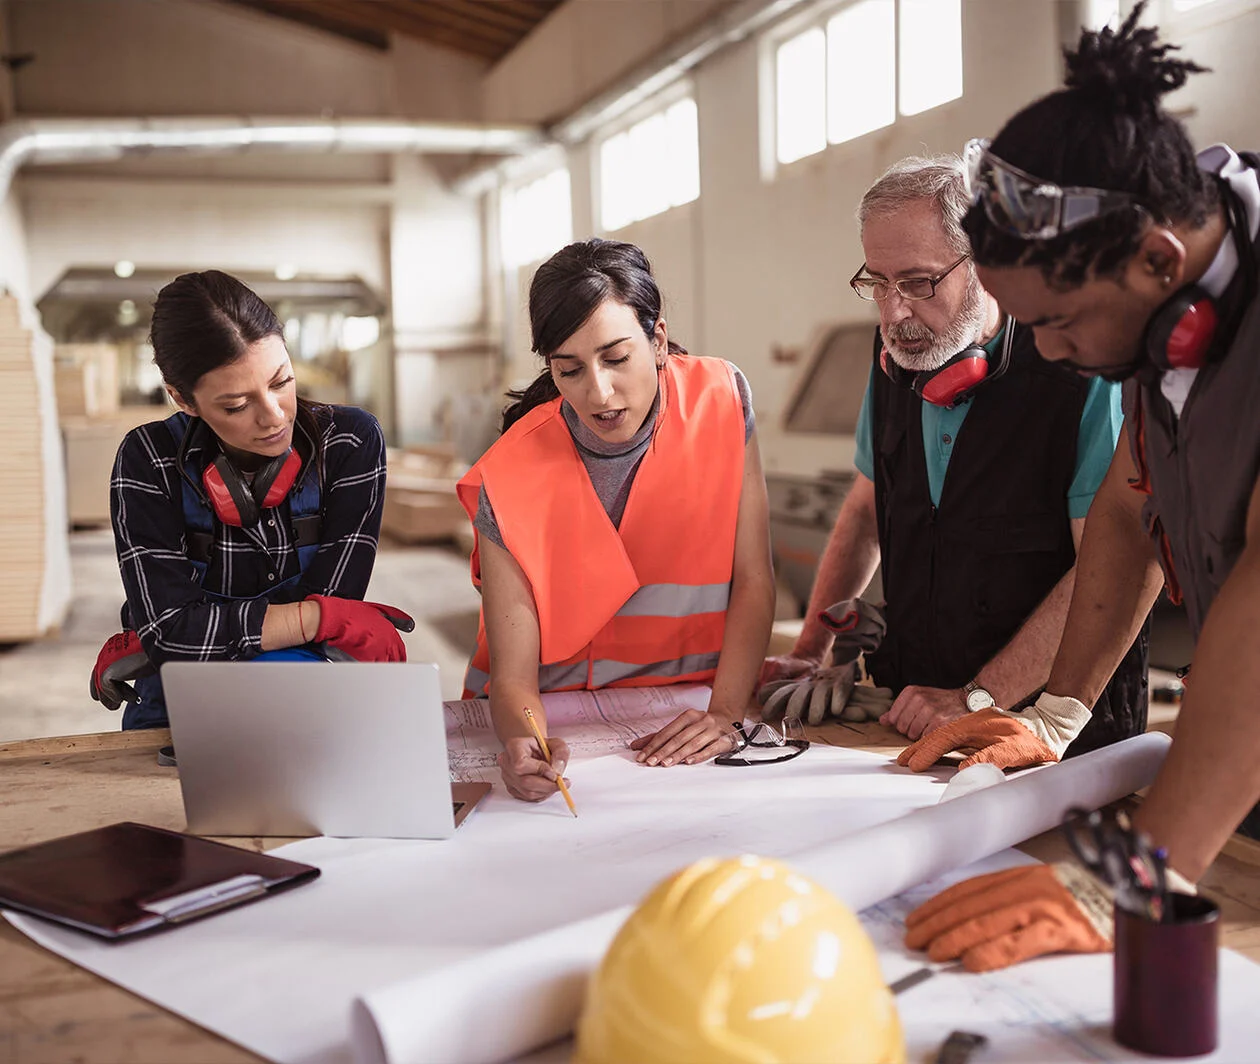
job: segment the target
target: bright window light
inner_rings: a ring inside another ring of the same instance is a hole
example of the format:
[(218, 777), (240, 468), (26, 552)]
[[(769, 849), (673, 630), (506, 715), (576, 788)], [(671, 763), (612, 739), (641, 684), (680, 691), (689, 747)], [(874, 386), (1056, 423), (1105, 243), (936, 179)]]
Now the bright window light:
[(677, 206), (696, 200), (700, 193), (700, 176), (698, 134), (698, 113), (694, 99), (686, 98), (665, 111), (667, 156), (670, 162), (671, 180), (671, 206)]
[(776, 51), (776, 118), (777, 158), (779, 163), (786, 164), (822, 150), (827, 144), (826, 35), (821, 28), (816, 27), (784, 42)]
[(511, 268), (542, 260), (572, 241), (572, 224), (570, 178), (567, 170), (561, 167), (519, 188), (506, 190), (502, 199), (501, 222), (502, 252), (504, 264)]
[(902, 115), (917, 114), (960, 97), (963, 91), (962, 64), (961, 0), (900, 0), (899, 108)]
[(861, 0), (831, 18), (826, 27), (827, 51), (826, 93), (827, 139), (833, 143), (846, 141), (891, 124), (896, 116), (896, 64), (894, 0)]
[(1205, 5), (1209, 3), (1215, 2), (1215, 0), (1174, 0), (1174, 9), (1179, 12), (1191, 10)]
[(609, 232), (698, 198), (700, 192), (697, 109), (694, 100), (687, 98), (649, 116), (600, 144), (600, 217), (604, 231)]
[(1120, 24), (1120, 0), (1089, 0), (1087, 7), (1087, 28), (1096, 31), (1108, 26), (1115, 28)]
[(602, 143), (600, 156), (601, 196), (601, 217), (603, 228), (607, 231), (618, 230), (633, 221), (633, 162), (630, 152), (630, 137), (628, 132), (621, 132)]
[(380, 336), (380, 319), (373, 316), (348, 316), (342, 321), (341, 330), (340, 345), (343, 350), (349, 352), (357, 351), (375, 344)]

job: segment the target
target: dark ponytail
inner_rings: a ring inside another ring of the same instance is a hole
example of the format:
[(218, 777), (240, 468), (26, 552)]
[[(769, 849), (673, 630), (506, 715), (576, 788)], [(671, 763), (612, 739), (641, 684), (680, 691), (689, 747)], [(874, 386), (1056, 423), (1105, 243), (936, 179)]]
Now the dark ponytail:
[[(198, 382), (205, 374), (237, 360), (254, 343), (272, 335), (283, 339), (283, 325), (271, 307), (241, 281), (220, 270), (182, 274), (161, 289), (154, 304), (150, 337), (156, 363), (165, 383), (189, 406), (195, 406), (193, 395)], [(298, 397), (296, 420), (313, 443), (316, 463), (322, 465), (322, 435), (317, 418), (318, 405)]]
[[(631, 307), (646, 337), (651, 338), (661, 314), (662, 299), (648, 260), (640, 248), (629, 243), (593, 238), (566, 246), (539, 267), (531, 281), (529, 303), (533, 350), (547, 359), (572, 336), (607, 298)], [(514, 402), (504, 410), (502, 426), (504, 432), (532, 408), (560, 397), (548, 365), (526, 389), (506, 393)], [(670, 340), (669, 353), (686, 354), (686, 349)]]
[(1009, 120), (989, 147), (993, 155), (1041, 179), (1062, 186), (1081, 186), (1128, 193), (1137, 208), (1111, 211), (1048, 240), (1023, 240), (992, 225), (980, 204), (973, 206), (963, 221), (977, 264), (993, 267), (1037, 266), (1052, 288), (1075, 288), (1091, 277), (1116, 274), (1137, 250), (1149, 218), (1163, 225), (1179, 223), (1197, 228), (1205, 224), (1220, 198), (1214, 180), (1197, 165), (1193, 147), (1182, 125), (1161, 107), (1162, 96), (1183, 86), (1190, 74), (1206, 70), (1192, 61), (1172, 58), (1177, 46), (1160, 43), (1157, 29), (1137, 25), (1146, 3), (1142, 0), (1118, 29), (1082, 32), (1075, 52), (1065, 50), (1065, 87), (1034, 102)]

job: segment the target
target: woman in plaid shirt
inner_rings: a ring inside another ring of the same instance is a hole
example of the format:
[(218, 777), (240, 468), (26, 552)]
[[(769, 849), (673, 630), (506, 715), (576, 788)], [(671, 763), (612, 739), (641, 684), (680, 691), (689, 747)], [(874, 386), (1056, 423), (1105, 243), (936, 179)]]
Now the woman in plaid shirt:
[(354, 407), (318, 405), (299, 398), (281, 324), (269, 306), (240, 281), (216, 270), (182, 275), (162, 289), (153, 308), (152, 340), (156, 362), (179, 413), (130, 431), (120, 446), (111, 482), (111, 515), (126, 600), (121, 612), (124, 631), (105, 644), (92, 675), (91, 694), (113, 710), (126, 699), (123, 729), (166, 726), (167, 719), (156, 667), (169, 660), (249, 660), (262, 654), (319, 644), (317, 655), (376, 661), (406, 660), (397, 626), (410, 631), (412, 619), (391, 608), (362, 601), (371, 575), (381, 517), (385, 476), (384, 440), (374, 416)]

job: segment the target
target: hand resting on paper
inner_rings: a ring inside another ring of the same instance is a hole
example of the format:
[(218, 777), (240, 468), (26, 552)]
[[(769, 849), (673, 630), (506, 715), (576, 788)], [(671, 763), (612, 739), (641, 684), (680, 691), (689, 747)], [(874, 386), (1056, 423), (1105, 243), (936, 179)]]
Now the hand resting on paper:
[(968, 711), (964, 702), (961, 689), (944, 689), (922, 686), (906, 686), (888, 709), (880, 718), (880, 723), (892, 727), (912, 740), (931, 733), (941, 727), (966, 715)]
[[(552, 759), (550, 763), (545, 760), (536, 740), (531, 737), (508, 738), (502, 752), (498, 755), (497, 762), (506, 788), (513, 797), (524, 801), (539, 802), (558, 792), (557, 780), (562, 776), (570, 756), (569, 748), (564, 740), (554, 737), (547, 737)], [(571, 787), (571, 783), (566, 777), (565, 784)]]
[(689, 708), (656, 732), (636, 739), (629, 746), (638, 752), (637, 761), (647, 765), (667, 767), (678, 764), (695, 764), (732, 752), (739, 742), (731, 720), (718, 714)]

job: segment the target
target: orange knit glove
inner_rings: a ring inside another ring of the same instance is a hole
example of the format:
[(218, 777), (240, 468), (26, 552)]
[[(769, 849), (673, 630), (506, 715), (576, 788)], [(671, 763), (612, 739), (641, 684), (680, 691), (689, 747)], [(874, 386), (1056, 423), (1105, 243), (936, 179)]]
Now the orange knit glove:
[(1041, 955), (1059, 952), (1108, 952), (1112, 947), (1112, 893), (1080, 867), (1065, 863), (1015, 868), (976, 877), (951, 886), (910, 913), (906, 921), (906, 947), (927, 950), (930, 959), (938, 963), (960, 959), (965, 968), (976, 973), (1001, 968)]
[(906, 747), (897, 758), (897, 765), (910, 767), (915, 772), (926, 771), (948, 752), (957, 751), (971, 754), (959, 766), (963, 769), (980, 762), (989, 762), (1002, 769), (1021, 768), (1046, 762), (1058, 762), (1060, 756), (1013, 715), (1001, 710), (988, 708), (964, 716), (928, 734)]

